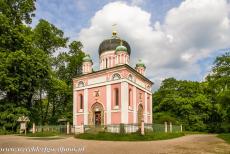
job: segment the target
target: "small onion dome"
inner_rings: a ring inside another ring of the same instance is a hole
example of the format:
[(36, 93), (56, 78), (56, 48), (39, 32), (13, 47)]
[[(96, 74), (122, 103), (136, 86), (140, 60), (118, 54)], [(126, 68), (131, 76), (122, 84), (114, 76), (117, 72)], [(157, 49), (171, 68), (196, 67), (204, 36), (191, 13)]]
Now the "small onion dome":
[(91, 55), (86, 54), (88, 55), (85, 55), (84, 59), (83, 57), (83, 62), (92, 62), (92, 60), (90, 56)]
[(116, 52), (120, 51), (124, 51), (127, 52), (127, 48), (125, 46), (121, 45), (120, 45), (116, 47)]
[(145, 64), (144, 64), (140, 59), (136, 65), (136, 67), (142, 67), (146, 68)]

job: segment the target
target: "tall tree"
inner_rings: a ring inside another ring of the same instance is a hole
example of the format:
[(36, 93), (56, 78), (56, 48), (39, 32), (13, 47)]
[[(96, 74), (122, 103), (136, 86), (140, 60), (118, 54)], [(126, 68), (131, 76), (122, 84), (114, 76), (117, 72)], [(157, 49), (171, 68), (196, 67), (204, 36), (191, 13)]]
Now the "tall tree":
[(23, 23), (23, 22), (27, 23), (31, 23), (32, 21), (32, 17), (35, 16), (34, 12), (36, 8), (35, 7), (35, 1), (37, 0), (0, 0), (0, 12), (6, 16), (11, 22), (14, 25), (19, 25)]
[(230, 84), (230, 52), (228, 52), (223, 55), (216, 58), (212, 71), (207, 77), (207, 79), (209, 91), (208, 96), (212, 99), (211, 104), (212, 102), (212, 113), (210, 116), (210, 131), (221, 131), (219, 132), (225, 131), (229, 131), (230, 133), (230, 103), (229, 105), (230, 99), (230, 88), (229, 90)]
[(54, 25), (43, 19), (41, 19), (34, 29), (34, 41), (37, 47), (44, 51), (47, 54), (51, 56), (54, 52), (58, 49), (62, 47), (66, 47), (66, 43), (68, 39), (69, 38), (65, 38), (64, 35), (63, 31), (54, 26)]

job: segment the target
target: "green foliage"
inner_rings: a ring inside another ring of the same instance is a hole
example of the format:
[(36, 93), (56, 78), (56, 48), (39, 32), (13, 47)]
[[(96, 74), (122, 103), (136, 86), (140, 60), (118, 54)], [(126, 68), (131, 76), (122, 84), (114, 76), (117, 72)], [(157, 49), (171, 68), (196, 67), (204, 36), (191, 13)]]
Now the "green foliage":
[(60, 53), (56, 59), (54, 61), (54, 65), (56, 68), (56, 73), (59, 78), (66, 81), (67, 84), (70, 85), (72, 84), (72, 78), (77, 75), (81, 74), (82, 72), (81, 67), (82, 69), (82, 61), (85, 55), (85, 54), (82, 50), (82, 46), (81, 42), (75, 41), (73, 41), (69, 46), (69, 52), (64, 53)]
[(218, 137), (224, 140), (228, 143), (230, 144), (230, 133), (224, 133), (222, 134), (218, 134)]
[(40, 124), (57, 124), (57, 120), (60, 118), (67, 118), (71, 123), (72, 119), (72, 77), (81, 73), (81, 65), (84, 54), (81, 50), (83, 45), (80, 42), (74, 41), (69, 45), (69, 52), (65, 54), (64, 58), (56, 66), (56, 58), (54, 58), (52, 54), (66, 47), (68, 39), (64, 37), (64, 32), (42, 18), (33, 30), (26, 24), (31, 23), (35, 8), (35, 0), (0, 0), (0, 82), (0, 117), (0, 128), (4, 128), (7, 131), (16, 131), (17, 122), (14, 120), (23, 114), (30, 116), (31, 121)]
[(67, 38), (64, 38), (64, 34), (63, 31), (57, 28), (52, 24), (51, 24), (47, 21), (43, 19), (41, 19), (33, 31), (34, 31), (34, 37), (33, 35), (34, 42), (37, 47), (41, 49), (47, 54), (51, 55), (53, 53), (58, 49), (61, 47), (65, 47), (66, 46)]
[(87, 133), (75, 135), (76, 138), (91, 140), (99, 140), (116, 141), (145, 141), (158, 140), (162, 140), (175, 138), (180, 137), (185, 135), (182, 133), (155, 133), (157, 132), (146, 133), (145, 135), (141, 135), (138, 133), (126, 134), (110, 133), (104, 132), (100, 132), (96, 134), (87, 134)]
[(18, 24), (22, 24), (23, 20), (26, 23), (30, 23), (32, 22), (32, 18), (30, 18), (34, 16), (33, 10), (34, 12), (35, 10), (35, 1), (37, 0), (0, 0), (0, 12), (6, 16), (14, 25)]
[(212, 72), (212, 73), (207, 76), (207, 81), (203, 82), (183, 81), (172, 78), (165, 79), (162, 83), (161, 87), (153, 95), (153, 110), (155, 121), (163, 122), (164, 121), (170, 121), (183, 124), (186, 130), (198, 131), (221, 132), (230, 132), (230, 104), (229, 106), (230, 98), (230, 92), (229, 88), (230, 84), (230, 53), (225, 54), (216, 58)]
[(0, 125), (2, 130), (4, 130), (4, 132), (11, 131), (13, 132), (16, 131), (17, 127), (17, 123), (18, 117), (19, 117), (23, 115), (29, 115), (30, 113), (27, 109), (23, 107), (17, 106), (13, 103), (9, 102), (0, 102), (0, 112), (1, 110), (0, 119)]

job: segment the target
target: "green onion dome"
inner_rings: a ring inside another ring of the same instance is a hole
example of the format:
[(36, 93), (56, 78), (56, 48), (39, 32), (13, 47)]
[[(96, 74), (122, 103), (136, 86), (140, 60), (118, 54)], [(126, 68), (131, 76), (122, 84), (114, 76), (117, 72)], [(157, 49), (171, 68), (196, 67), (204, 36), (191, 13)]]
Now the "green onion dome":
[(92, 60), (90, 56), (91, 55), (86, 54), (84, 58), (83, 57), (83, 62), (92, 62)]
[(146, 68), (145, 64), (144, 64), (140, 59), (136, 65), (136, 67), (142, 67)]
[(125, 46), (121, 45), (120, 45), (116, 47), (116, 52), (119, 51), (126, 51), (127, 53), (127, 48)]

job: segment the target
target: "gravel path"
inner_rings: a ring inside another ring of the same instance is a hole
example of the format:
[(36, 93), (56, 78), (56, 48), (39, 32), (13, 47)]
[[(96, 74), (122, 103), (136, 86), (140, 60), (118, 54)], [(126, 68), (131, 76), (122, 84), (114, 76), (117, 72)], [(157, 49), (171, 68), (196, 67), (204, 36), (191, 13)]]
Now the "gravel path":
[[(0, 154), (7, 154), (14, 153), (12, 154), (22, 153), (26, 154), (39, 153), (56, 153), (60, 153), (67, 154), (71, 153), (95, 154), (210, 154), (214, 153), (221, 154), (230, 154), (230, 144), (228, 144), (214, 135), (199, 134), (197, 135), (189, 135), (182, 137), (174, 139), (158, 141), (147, 141), (137, 142), (115, 141), (100, 141), (84, 140), (76, 139), (72, 137), (61, 138), (55, 137), (48, 139), (42, 139), (16, 136), (10, 135), (0, 136)], [(11, 150), (8, 148), (15, 148), (13, 150), (17, 150), (16, 147), (27, 148), (23, 150), (32, 150), (28, 148), (43, 148), (38, 152), (7, 152), (3, 152), (3, 150)], [(72, 150), (72, 152), (65, 152), (62, 150)], [(84, 150), (83, 152), (79, 152), (78, 150)], [(47, 146), (46, 152), (44, 151)], [(66, 149), (70, 147), (72, 149)]]

